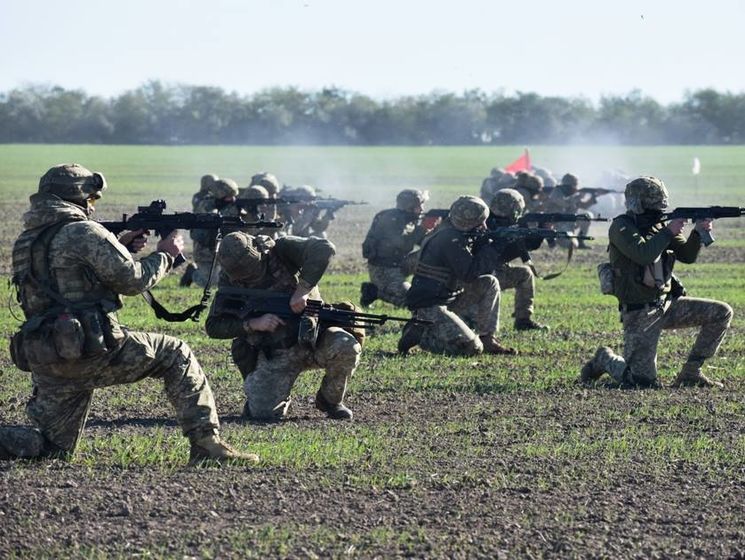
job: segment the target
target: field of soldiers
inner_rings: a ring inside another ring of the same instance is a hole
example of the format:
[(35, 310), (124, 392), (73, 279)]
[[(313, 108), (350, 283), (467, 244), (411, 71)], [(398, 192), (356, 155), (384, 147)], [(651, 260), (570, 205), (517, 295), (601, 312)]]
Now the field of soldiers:
[[(241, 377), (230, 359), (230, 341), (208, 339), (202, 322), (167, 323), (157, 320), (141, 297), (127, 297), (119, 319), (132, 330), (169, 333), (188, 342), (210, 379), (226, 440), (261, 457), (258, 466), (187, 467), (189, 448), (157, 379), (96, 391), (82, 442), (72, 460), (0, 462), (0, 558), (241, 558), (536, 557), (745, 558), (745, 402), (745, 219), (716, 220), (713, 243), (692, 266), (678, 263), (676, 272), (691, 295), (725, 301), (735, 310), (732, 325), (716, 357), (706, 362), (706, 375), (724, 383), (724, 389), (669, 388), (693, 342), (694, 330), (663, 333), (658, 360), (661, 390), (618, 389), (606, 376), (591, 388), (578, 384), (579, 369), (601, 344), (621, 349), (622, 338), (616, 299), (599, 292), (596, 266), (607, 259), (607, 223), (593, 223), (591, 250), (577, 251), (561, 276), (537, 282), (535, 319), (550, 326), (548, 331), (515, 332), (512, 319), (514, 290), (502, 294), (500, 341), (520, 351), (517, 356), (446, 357), (414, 349), (407, 357), (396, 354), (402, 324), (390, 322), (369, 332), (345, 401), (355, 419), (341, 423), (327, 418), (312, 405), (321, 377), (320, 371), (303, 372), (295, 385), (288, 419), (269, 424), (242, 419), (244, 397)], [(395, 206), (396, 194), (404, 188), (429, 189), (431, 197), (424, 208), (447, 208), (460, 194), (478, 195), (483, 177), (522, 154), (523, 147), (401, 148), (50, 146), (0, 145), (1, 270), (9, 281), (11, 247), (40, 176), (53, 164), (75, 161), (106, 176), (108, 188), (96, 205), (96, 219), (115, 220), (158, 198), (167, 201), (167, 212), (189, 211), (202, 174), (214, 173), (246, 186), (253, 173), (270, 170), (286, 185), (312, 184), (322, 195), (369, 203), (340, 209), (327, 232), (337, 252), (319, 287), (325, 301), (359, 301), (361, 283), (369, 278), (360, 247), (375, 212)], [(560, 175), (572, 171), (584, 187), (599, 187), (603, 170), (620, 169), (629, 176), (654, 175), (663, 178), (670, 191), (670, 206), (745, 205), (745, 147), (534, 147), (530, 149), (533, 162)], [(6, 344), (0, 348), (0, 425), (27, 424), (24, 408), (31, 390), (30, 375), (14, 368)], [(152, 291), (165, 306), (177, 312), (199, 302), (201, 289), (180, 287), (176, 270)], [(7, 281), (1, 283), (0, 327), (6, 340), (19, 326), (22, 314)], [(560, 272), (566, 265), (566, 250), (543, 247), (532, 254), (540, 273)], [(593, 211), (609, 218), (624, 211), (622, 199), (607, 195)], [(377, 301), (369, 311), (409, 318), (410, 311)], [(691, 173), (694, 157), (702, 163), (699, 175)]]

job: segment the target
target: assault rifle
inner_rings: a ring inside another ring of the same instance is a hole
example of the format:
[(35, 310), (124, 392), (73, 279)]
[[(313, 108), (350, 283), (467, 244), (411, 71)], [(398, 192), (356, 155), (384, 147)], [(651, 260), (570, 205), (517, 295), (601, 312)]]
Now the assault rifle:
[[(745, 208), (733, 206), (711, 206), (709, 207), (682, 207), (676, 208), (670, 212), (666, 212), (661, 215), (663, 220), (670, 220), (682, 218), (694, 221), (708, 219), (733, 218), (745, 216)], [(699, 231), (702, 241), (705, 246), (711, 245), (715, 240), (711, 233), (706, 231)]]
[(321, 210), (326, 210), (334, 212), (347, 205), (367, 205), (367, 202), (361, 202), (338, 199), (329, 197), (327, 198), (316, 198), (309, 201), (309, 205), (313, 206)]
[(265, 314), (273, 314), (285, 319), (296, 319), (300, 320), (301, 339), (307, 340), (303, 333), (303, 326), (309, 319), (318, 326), (336, 326), (344, 328), (360, 328), (365, 329), (378, 325), (383, 325), (388, 321), (411, 322), (419, 324), (431, 324), (431, 321), (359, 312), (335, 307), (318, 300), (308, 300), (305, 310), (298, 315), (290, 307), (290, 294), (275, 292), (268, 290), (227, 287), (219, 287), (215, 297), (214, 310), (217, 315), (225, 314), (237, 317), (242, 320), (259, 317)]
[[(123, 214), (121, 221), (100, 221), (99, 223), (114, 234), (118, 234), (123, 231), (152, 230), (163, 239), (176, 229), (190, 230), (199, 229), (208, 229), (219, 230), (225, 227), (233, 229), (246, 228), (280, 228), (284, 225), (279, 222), (261, 220), (256, 222), (247, 222), (239, 217), (226, 217), (216, 213), (195, 213), (187, 212), (168, 214), (163, 213), (167, 206), (165, 200), (159, 199), (151, 202), (149, 206), (138, 206), (138, 212), (130, 216)], [(175, 267), (186, 261), (182, 254), (176, 258)]]
[(595, 188), (586, 187), (582, 188), (579, 188), (577, 192), (580, 194), (585, 194), (595, 197), (611, 194), (624, 194), (624, 191), (612, 189), (600, 188)]
[(565, 239), (588, 240), (595, 240), (592, 236), (577, 235), (551, 229), (545, 228), (507, 227), (497, 227), (497, 228), (480, 231), (476, 231), (472, 237), (475, 248), (495, 242), (504, 241), (512, 242), (520, 240), (535, 239), (544, 239), (548, 240)]
[(607, 222), (608, 218), (596, 217), (592, 218), (586, 215), (582, 214), (552, 213), (539, 213), (529, 213), (525, 214), (518, 219), (517, 224), (523, 226), (529, 223), (537, 223), (541, 224), (550, 223), (572, 222), (583, 221), (598, 221)]
[(247, 210), (255, 211), (258, 206), (268, 205), (273, 205), (280, 206), (299, 203), (303, 201), (283, 198), (267, 198), (265, 199), (237, 199), (234, 204), (242, 209)]

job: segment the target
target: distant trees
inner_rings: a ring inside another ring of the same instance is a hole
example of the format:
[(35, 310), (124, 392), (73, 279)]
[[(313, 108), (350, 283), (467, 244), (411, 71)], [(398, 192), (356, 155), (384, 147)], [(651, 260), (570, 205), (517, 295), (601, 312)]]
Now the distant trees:
[(55, 86), (31, 86), (0, 93), (0, 143), (233, 144), (440, 145), (604, 143), (637, 144), (745, 144), (745, 94), (722, 93), (709, 89), (688, 93), (682, 102), (665, 106), (635, 90), (624, 96), (604, 97), (596, 104), (582, 98), (543, 97), (533, 93), (519, 92), (513, 95), (472, 90), (457, 94), (445, 91), (384, 101), (336, 88), (305, 92), (296, 88), (271, 88), (246, 97), (214, 87), (173, 85), (152, 81), (111, 99), (88, 95), (81, 90), (68, 90)]

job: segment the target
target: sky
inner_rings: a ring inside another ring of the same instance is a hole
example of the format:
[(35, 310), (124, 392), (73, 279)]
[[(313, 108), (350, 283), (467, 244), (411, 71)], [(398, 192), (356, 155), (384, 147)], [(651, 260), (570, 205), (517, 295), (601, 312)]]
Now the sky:
[(154, 79), (173, 84), (215, 86), (247, 96), (265, 88), (294, 86), (307, 91), (332, 86), (382, 99), (444, 91), (459, 93), (476, 88), (488, 93), (534, 92), (544, 96), (582, 97), (594, 101), (609, 95), (625, 95), (636, 90), (665, 104), (683, 100), (686, 93), (704, 88), (733, 93), (745, 93), (745, 32), (745, 0), (626, 0), (622, 1), (492, 0), (377, 0), (373, 1), (339, 0), (0, 0), (0, 94), (27, 85), (56, 85), (110, 98)]

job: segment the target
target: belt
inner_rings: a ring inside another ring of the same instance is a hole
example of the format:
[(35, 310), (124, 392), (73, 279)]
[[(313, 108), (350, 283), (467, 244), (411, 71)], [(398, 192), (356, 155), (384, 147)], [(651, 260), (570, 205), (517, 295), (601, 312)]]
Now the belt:
[(620, 312), (627, 312), (640, 310), (649, 308), (653, 308), (662, 309), (667, 301), (667, 298), (661, 298), (652, 302), (645, 303), (629, 304), (619, 304), (618, 308)]

